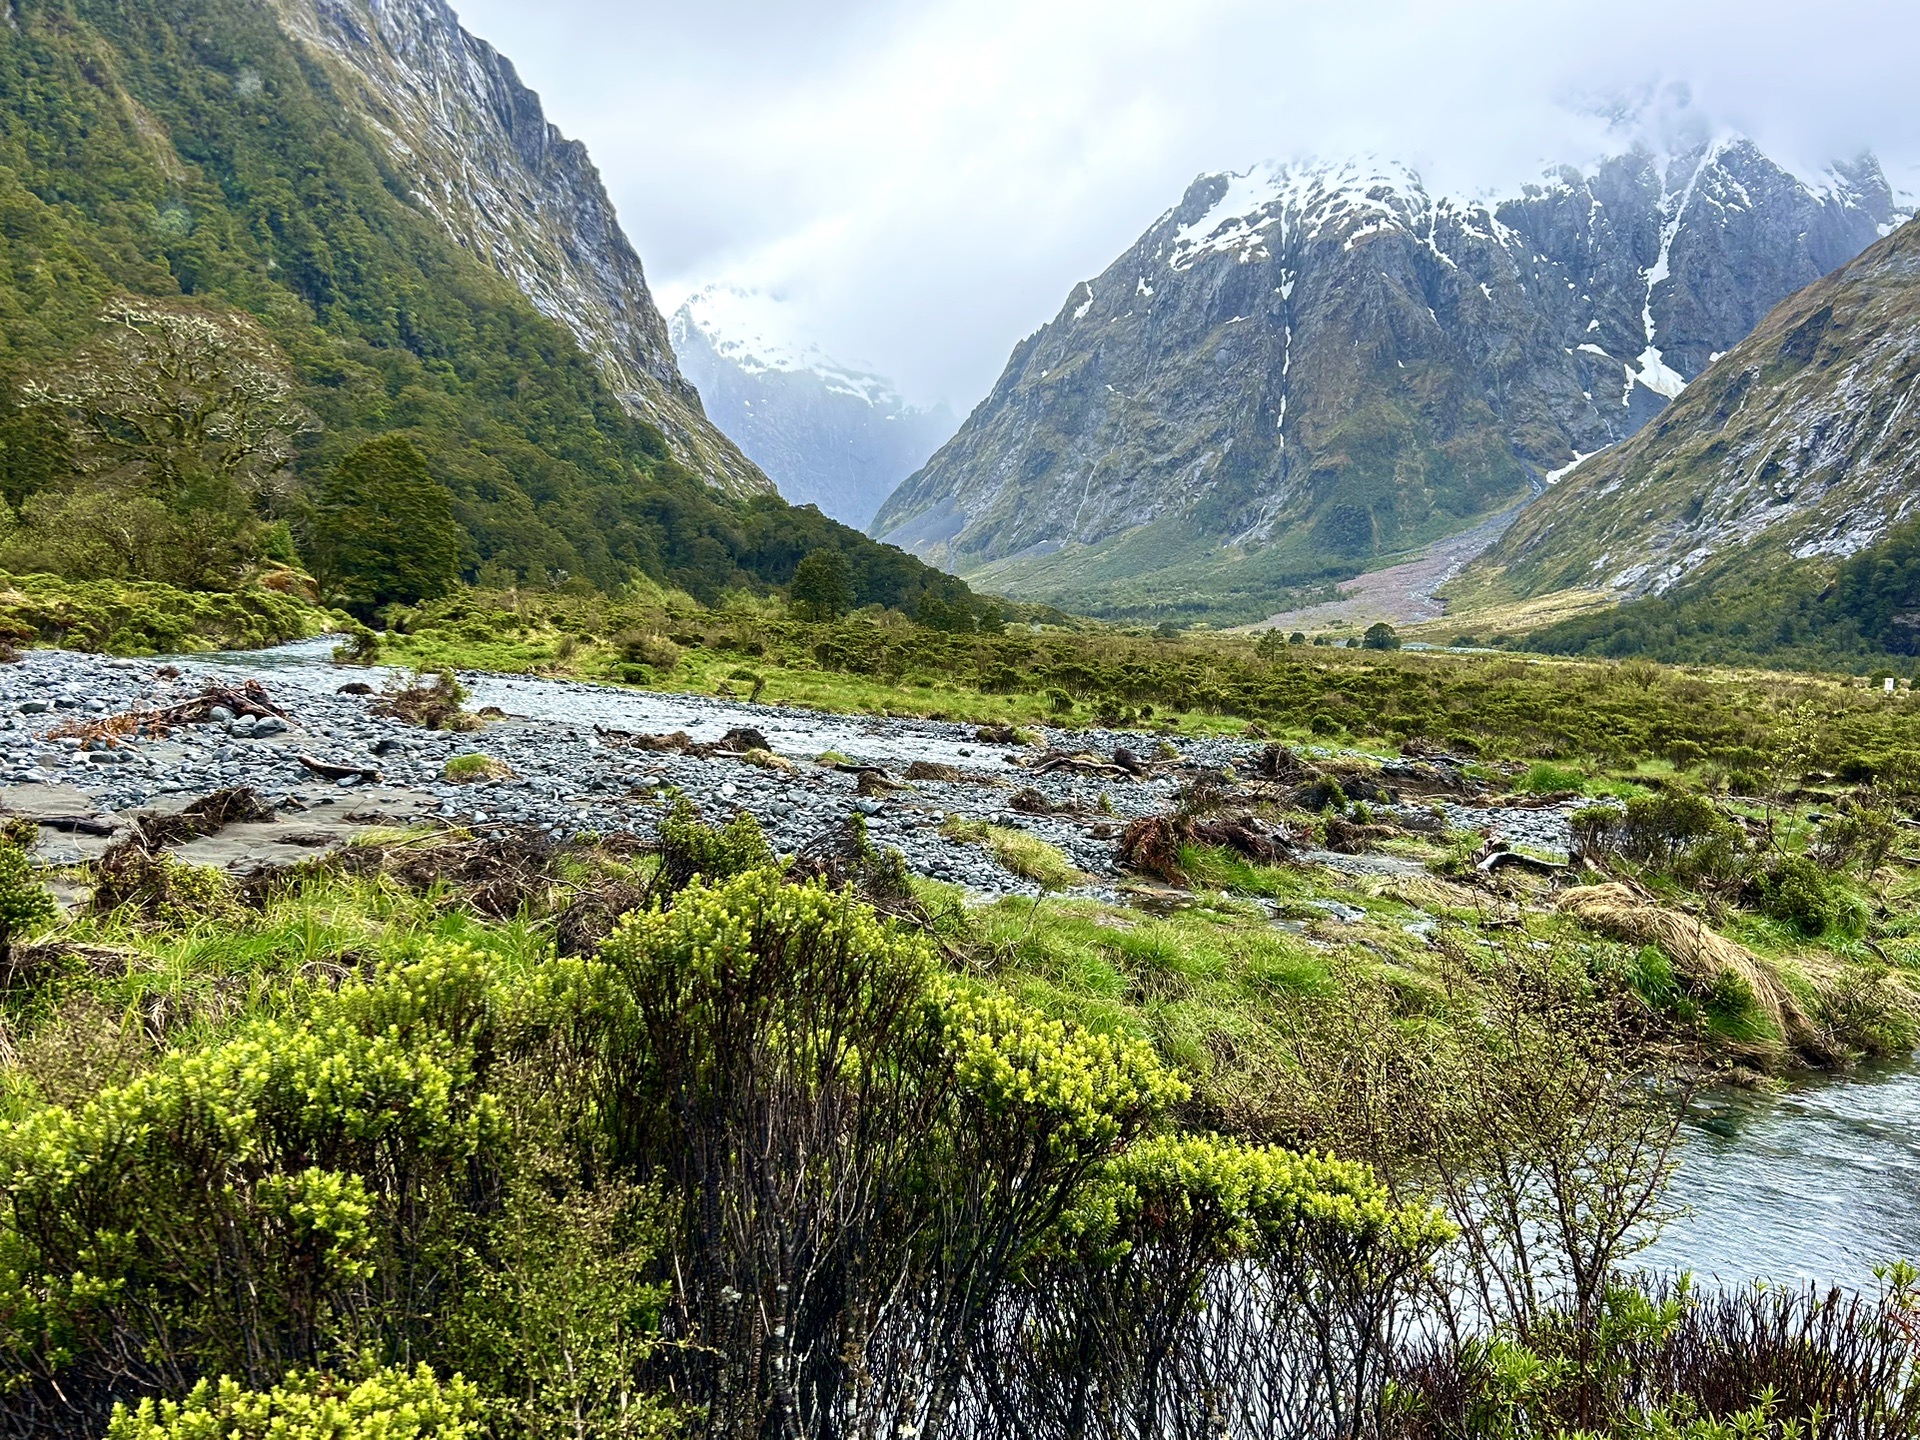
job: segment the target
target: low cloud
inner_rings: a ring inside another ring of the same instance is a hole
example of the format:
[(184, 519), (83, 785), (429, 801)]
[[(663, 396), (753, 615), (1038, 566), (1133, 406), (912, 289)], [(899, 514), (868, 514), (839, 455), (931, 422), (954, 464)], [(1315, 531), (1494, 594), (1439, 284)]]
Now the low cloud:
[(1411, 162), (1436, 190), (1505, 193), (1551, 163), (1584, 161), (1638, 138), (1659, 148), (1708, 131), (1738, 129), (1802, 172), (1871, 147), (1901, 188), (1920, 188), (1920, 111), (1910, 99), (1920, 17), (1910, 3), (1679, 2), (1655, 7), (1489, 2), (1468, 7), (1390, 0), (1364, 6), (1245, 0), (711, 0), (454, 0), (468, 26), (513, 57), (563, 129), (587, 142), (664, 299), (718, 279), (779, 292), (812, 325), (825, 349), (893, 377), (910, 398), (969, 407), (992, 384), (1014, 343), (1055, 313), (1074, 283), (1099, 271), (1204, 171), (1243, 168), (1263, 159), (1375, 152)]

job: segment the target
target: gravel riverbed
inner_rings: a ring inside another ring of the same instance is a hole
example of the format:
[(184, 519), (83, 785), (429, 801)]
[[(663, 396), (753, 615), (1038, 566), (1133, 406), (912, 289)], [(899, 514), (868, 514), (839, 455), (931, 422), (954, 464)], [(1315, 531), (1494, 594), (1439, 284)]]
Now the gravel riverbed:
[[(1034, 885), (1004, 870), (982, 846), (948, 839), (939, 832), (949, 814), (1024, 830), (1059, 847), (1102, 894), (1117, 883), (1113, 838), (1129, 819), (1166, 811), (1183, 781), (1258, 754), (1258, 742), (1079, 730), (1045, 732), (1053, 748), (1109, 754), (1119, 745), (1147, 755), (1164, 743), (1178, 751), (1179, 766), (1144, 781), (1033, 772), (1019, 765), (1034, 749), (981, 741), (969, 724), (819, 713), (722, 699), (517, 676), (462, 675), (472, 710), (495, 706), (507, 716), (467, 735), (428, 731), (371, 712), (373, 696), (338, 694), (341, 685), (359, 681), (378, 690), (396, 674), (331, 664), (332, 641), (324, 638), (256, 653), (133, 661), (51, 650), (30, 650), (20, 664), (0, 666), (0, 800), (33, 792), (40, 806), (116, 814), (172, 807), (225, 786), (250, 785), (289, 812), (357, 813), (370, 821), (435, 815), (456, 823), (534, 825), (564, 836), (585, 832), (653, 834), (666, 792), (681, 790), (712, 820), (750, 811), (780, 851), (790, 853), (853, 812), (864, 813), (874, 842), (900, 850), (914, 871), (987, 895), (1036, 893)], [(111, 745), (52, 736), (76, 722), (168, 706), (197, 696), (209, 681), (234, 684), (260, 681), (287, 725), (203, 722)], [(739, 726), (757, 729), (793, 769), (764, 769), (730, 757), (651, 752), (609, 743), (595, 732), (684, 733), (694, 742), (712, 743)], [(1565, 850), (1564, 810), (1484, 810), (1451, 805), (1450, 819), (1533, 849)], [(862, 796), (854, 774), (810, 762), (828, 750), (901, 781), (915, 760), (956, 768), (963, 781), (919, 780), (891, 794)], [(461, 785), (440, 778), (450, 757), (484, 753), (512, 768), (512, 779)], [(1010, 808), (1014, 792), (1029, 787), (1081, 815), (1034, 815)], [(378, 782), (320, 780), (301, 757), (378, 772)]]

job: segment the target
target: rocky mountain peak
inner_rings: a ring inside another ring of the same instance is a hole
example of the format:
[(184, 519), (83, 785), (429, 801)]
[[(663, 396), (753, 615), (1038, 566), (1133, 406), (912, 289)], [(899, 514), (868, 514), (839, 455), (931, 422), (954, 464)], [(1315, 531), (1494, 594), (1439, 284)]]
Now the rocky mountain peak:
[(1663, 156), (1640, 148), (1585, 166), (1560, 166), (1505, 201), (1433, 193), (1409, 167), (1371, 158), (1202, 176), (1102, 275), (1073, 287), (1056, 318), (1017, 348), (994, 390), (952, 440), (881, 508), (874, 533), (1018, 594), (1112, 614), (1256, 615), (1260, 597), (1370, 568), (1516, 504), (1587, 456), (1634, 434), (1781, 299), (1851, 258), (1900, 218), (1876, 164), (1858, 159), (1809, 184), (1736, 135)]
[(678, 356), (706, 399), (708, 414), (771, 478), (790, 503), (817, 505), (825, 515), (864, 528), (888, 494), (954, 432), (955, 420), (944, 406), (929, 408), (909, 405), (886, 379), (861, 366), (835, 359), (810, 335), (789, 304), (772, 295), (738, 286), (710, 285), (690, 296), (674, 313), (669, 330)]
[(682, 462), (736, 494), (765, 492), (769, 482), (705, 416), (700, 397), (681, 372), (643, 270), (583, 144), (566, 138), (548, 121), (539, 97), (522, 83), (510, 61), (462, 28), (445, 0), (272, 0), (284, 29), (326, 64), (345, 98), (380, 139), (413, 204), (438, 220), (455, 240), (515, 284), (542, 313), (568, 327), (629, 409), (659, 427)]

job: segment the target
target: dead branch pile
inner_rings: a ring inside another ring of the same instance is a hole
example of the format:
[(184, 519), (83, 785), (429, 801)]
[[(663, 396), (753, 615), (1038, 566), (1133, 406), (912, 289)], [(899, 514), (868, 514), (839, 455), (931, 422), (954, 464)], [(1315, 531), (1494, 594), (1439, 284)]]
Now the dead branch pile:
[(451, 672), (442, 672), (430, 682), (421, 680), (402, 688), (386, 690), (368, 706), (372, 713), (428, 729), (455, 732), (468, 732), (479, 728), (481, 722), (461, 709), (467, 696)]
[(1275, 865), (1289, 863), (1295, 858), (1288, 840), (1252, 815), (1244, 814), (1200, 816), (1190, 814), (1147, 817), (1131, 822), (1122, 833), (1116, 847), (1116, 858), (1121, 867), (1177, 885), (1188, 883), (1179, 857), (1182, 846), (1197, 844), (1230, 849), (1259, 864)]
[(595, 735), (604, 747), (616, 749), (632, 749), (655, 753), (681, 754), (703, 759), (716, 758), (742, 758), (756, 751), (772, 754), (772, 746), (763, 733), (752, 727), (735, 727), (715, 742), (696, 742), (684, 730), (661, 734), (645, 734), (595, 726)]
[(1326, 819), (1326, 848), (1336, 854), (1355, 855), (1366, 853), (1379, 841), (1398, 837), (1402, 833), (1396, 826), (1376, 823), (1360, 823), (1335, 814)]
[(836, 888), (850, 888), (854, 895), (880, 913), (924, 925), (929, 919), (926, 911), (913, 894), (905, 861), (898, 851), (875, 847), (867, 837), (864, 825), (848, 817), (828, 826), (800, 848), (788, 870), (788, 879), (796, 884), (819, 880)]
[(1316, 774), (1291, 747), (1276, 742), (1266, 746), (1254, 763), (1254, 773), (1258, 778), (1291, 783), (1301, 783)]
[(251, 786), (227, 787), (196, 800), (176, 814), (144, 814), (135, 818), (135, 836), (128, 839), (149, 849), (155, 849), (215, 834), (229, 825), (243, 823), (271, 823), (278, 819), (278, 811)]
[(163, 739), (178, 725), (207, 722), (215, 706), (222, 706), (237, 716), (286, 719), (285, 713), (270, 702), (265, 687), (252, 679), (238, 686), (209, 681), (197, 696), (165, 706), (137, 708), (118, 714), (70, 719), (53, 726), (47, 733), (50, 739), (72, 738), (85, 742), (104, 741), (111, 747), (139, 735)]
[(1294, 857), (1292, 848), (1285, 838), (1249, 815), (1241, 814), (1215, 817), (1191, 821), (1186, 827), (1189, 840), (1193, 843), (1231, 849), (1259, 864), (1277, 865), (1291, 862)]
[(544, 908), (558, 879), (555, 866), (557, 848), (549, 836), (532, 828), (504, 827), (481, 835), (455, 828), (388, 844), (353, 845), (311, 864), (346, 875), (388, 878), (420, 893), (442, 886), (456, 892), (462, 902), (483, 917), (498, 920), (512, 919), (525, 908)]
[(1075, 813), (1076, 807), (1070, 802), (1055, 805), (1045, 794), (1033, 787), (1025, 787), (1014, 794), (1009, 801), (1010, 808), (1021, 813), (1045, 816)]
[(1145, 760), (1123, 747), (1118, 747), (1111, 757), (1104, 757), (1094, 752), (1049, 751), (1028, 762), (1025, 767), (1040, 775), (1064, 771), (1076, 774), (1111, 779), (1137, 780), (1150, 778), (1168, 767), (1166, 762), (1152, 762)]

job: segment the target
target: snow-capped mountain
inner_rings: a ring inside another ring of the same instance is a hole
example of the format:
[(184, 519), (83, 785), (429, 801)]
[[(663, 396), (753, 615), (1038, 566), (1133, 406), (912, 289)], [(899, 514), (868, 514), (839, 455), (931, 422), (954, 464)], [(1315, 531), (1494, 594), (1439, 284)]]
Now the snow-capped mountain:
[(920, 408), (907, 404), (883, 378), (833, 360), (806, 337), (787, 306), (773, 297), (732, 286), (709, 286), (689, 298), (671, 317), (671, 338), (681, 366), (701, 393), (708, 416), (765, 471), (790, 503), (814, 505), (841, 522), (863, 528), (890, 492), (954, 432), (956, 422), (946, 407)]
[(873, 533), (1015, 593), (1113, 613), (1145, 614), (1232, 591), (1254, 618), (1263, 593), (1367, 566), (1517, 502), (1586, 456), (1631, 435), (1781, 299), (1853, 257), (1902, 218), (1877, 163), (1865, 157), (1808, 183), (1746, 141), (1728, 137), (1675, 156), (1636, 150), (1587, 168), (1562, 167), (1505, 202), (1432, 195), (1406, 166), (1364, 161), (1203, 176), (1103, 275), (1074, 287), (1056, 318), (1017, 348), (995, 389), (952, 440), (881, 508)]
[(1920, 221), (1902, 226), (1839, 271), (1790, 297), (1697, 379), (1669, 409), (1633, 439), (1580, 466), (1528, 511), (1479, 565), (1517, 593), (1537, 594), (1572, 587), (1607, 589), (1627, 595), (1657, 593), (1733, 566), (1750, 572), (1788, 560), (1840, 559), (1865, 550), (1920, 507), (1920, 404)]

